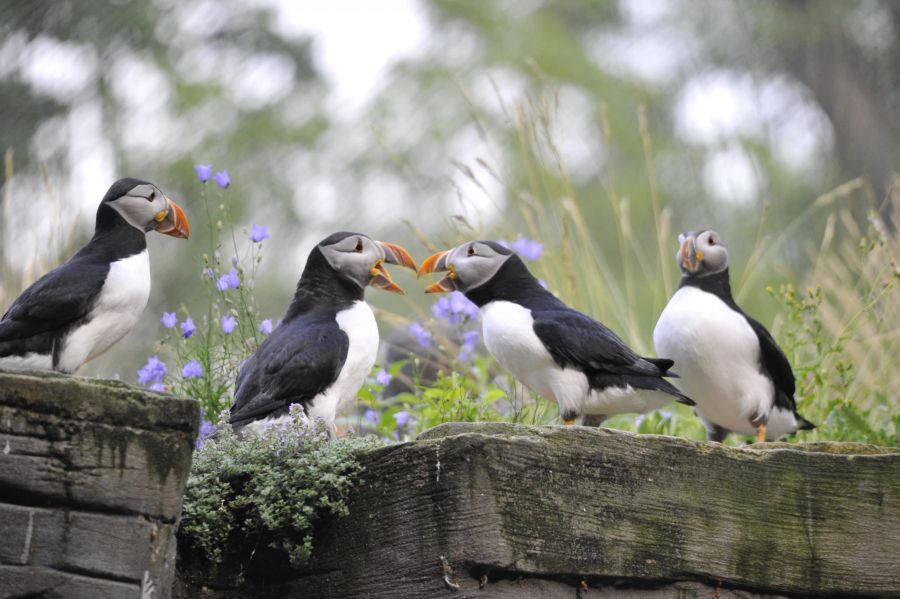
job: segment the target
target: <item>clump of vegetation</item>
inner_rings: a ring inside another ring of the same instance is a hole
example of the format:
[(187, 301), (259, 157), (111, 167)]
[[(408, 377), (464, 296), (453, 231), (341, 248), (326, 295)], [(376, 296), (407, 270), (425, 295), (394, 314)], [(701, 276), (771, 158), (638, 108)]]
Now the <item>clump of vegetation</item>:
[(205, 441), (194, 454), (192, 470), (187, 483), (179, 533), (181, 542), (191, 549), (201, 552), (213, 564), (220, 564), (227, 556), (246, 557), (262, 546), (284, 551), (292, 566), (302, 566), (309, 559), (313, 546), (315, 523), (323, 518), (346, 515), (348, 496), (363, 468), (357, 458), (358, 452), (378, 446), (380, 442), (373, 437), (348, 437), (330, 442), (324, 429), (313, 430), (302, 422), (299, 410), (294, 410), (289, 422), (272, 426), (262, 434), (238, 438), (227, 424), (222, 424), (215, 440)]

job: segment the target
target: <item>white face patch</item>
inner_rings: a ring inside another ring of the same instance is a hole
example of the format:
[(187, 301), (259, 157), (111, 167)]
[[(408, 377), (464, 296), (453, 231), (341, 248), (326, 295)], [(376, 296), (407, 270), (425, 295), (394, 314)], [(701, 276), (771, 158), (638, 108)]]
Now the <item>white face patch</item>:
[(487, 244), (476, 241), (472, 241), (458, 246), (452, 250), (446, 261), (457, 272), (458, 282), (462, 284), (463, 289), (474, 289), (488, 282), (499, 270), (512, 254), (502, 254)]
[(349, 236), (335, 244), (319, 247), (329, 265), (335, 270), (364, 289), (372, 278), (371, 270), (378, 260), (384, 260), (384, 252), (373, 240), (361, 234)]
[(109, 202), (109, 206), (116, 210), (129, 224), (143, 232), (150, 230), (157, 224), (156, 216), (161, 212), (168, 210), (166, 199), (160, 190), (151, 184), (140, 184), (131, 189), (127, 194)]

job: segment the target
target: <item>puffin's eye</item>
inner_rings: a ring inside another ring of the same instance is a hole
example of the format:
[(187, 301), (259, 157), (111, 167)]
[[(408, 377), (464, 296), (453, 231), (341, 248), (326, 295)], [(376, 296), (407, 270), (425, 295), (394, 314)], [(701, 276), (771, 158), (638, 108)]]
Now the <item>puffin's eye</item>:
[(357, 242), (354, 251), (358, 253), (361, 253), (363, 249), (363, 243), (360, 237), (359, 239), (358, 237)]
[(717, 242), (714, 236), (710, 235), (708, 239), (708, 244), (711, 246), (715, 246)]
[(467, 254), (469, 256), (474, 256), (476, 253), (475, 247), (473, 245), (468, 247)]
[(151, 191), (148, 198), (148, 201), (154, 201), (156, 196), (155, 191)]

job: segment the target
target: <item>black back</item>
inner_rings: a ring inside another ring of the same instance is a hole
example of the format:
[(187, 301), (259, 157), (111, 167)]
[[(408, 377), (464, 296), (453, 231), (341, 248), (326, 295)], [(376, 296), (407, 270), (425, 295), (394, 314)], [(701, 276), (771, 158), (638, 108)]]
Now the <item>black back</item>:
[(335, 382), (345, 362), (349, 348), (349, 337), (337, 324), (336, 314), (364, 297), (364, 290), (334, 272), (317, 246), (311, 253), (292, 301), (282, 322), (242, 366), (236, 380), (234, 404), (231, 409), (230, 423), (240, 426), (259, 419), (286, 414), (290, 405), (296, 403), (306, 408), (308, 402)]
[(585, 373), (592, 388), (621, 387), (629, 385), (635, 388), (657, 390), (671, 394), (679, 401), (691, 405), (695, 403), (661, 377), (674, 375), (666, 371), (674, 364), (671, 360), (641, 357), (610, 329), (586, 315), (570, 308), (540, 285), (517, 255), (511, 255), (487, 284), (466, 292), (467, 297), (480, 306), (497, 300), (514, 302), (530, 310), (533, 318), (533, 330), (560, 368), (575, 368)]

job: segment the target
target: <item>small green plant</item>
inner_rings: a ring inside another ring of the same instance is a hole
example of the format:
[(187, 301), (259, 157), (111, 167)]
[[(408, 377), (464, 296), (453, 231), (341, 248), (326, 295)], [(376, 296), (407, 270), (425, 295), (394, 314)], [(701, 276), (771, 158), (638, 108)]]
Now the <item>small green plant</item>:
[(380, 442), (374, 437), (348, 437), (331, 441), (322, 427), (315, 431), (302, 421), (301, 410), (292, 410), (290, 422), (272, 426), (260, 435), (236, 436), (224, 422), (215, 440), (204, 442), (196, 452), (186, 489), (179, 535), (183, 543), (205, 555), (212, 564), (218, 564), (229, 555), (247, 557), (261, 544), (283, 551), (293, 567), (303, 565), (309, 558), (313, 547), (315, 523), (325, 517), (346, 515), (348, 494), (363, 469), (356, 457), (358, 452), (379, 446)]

